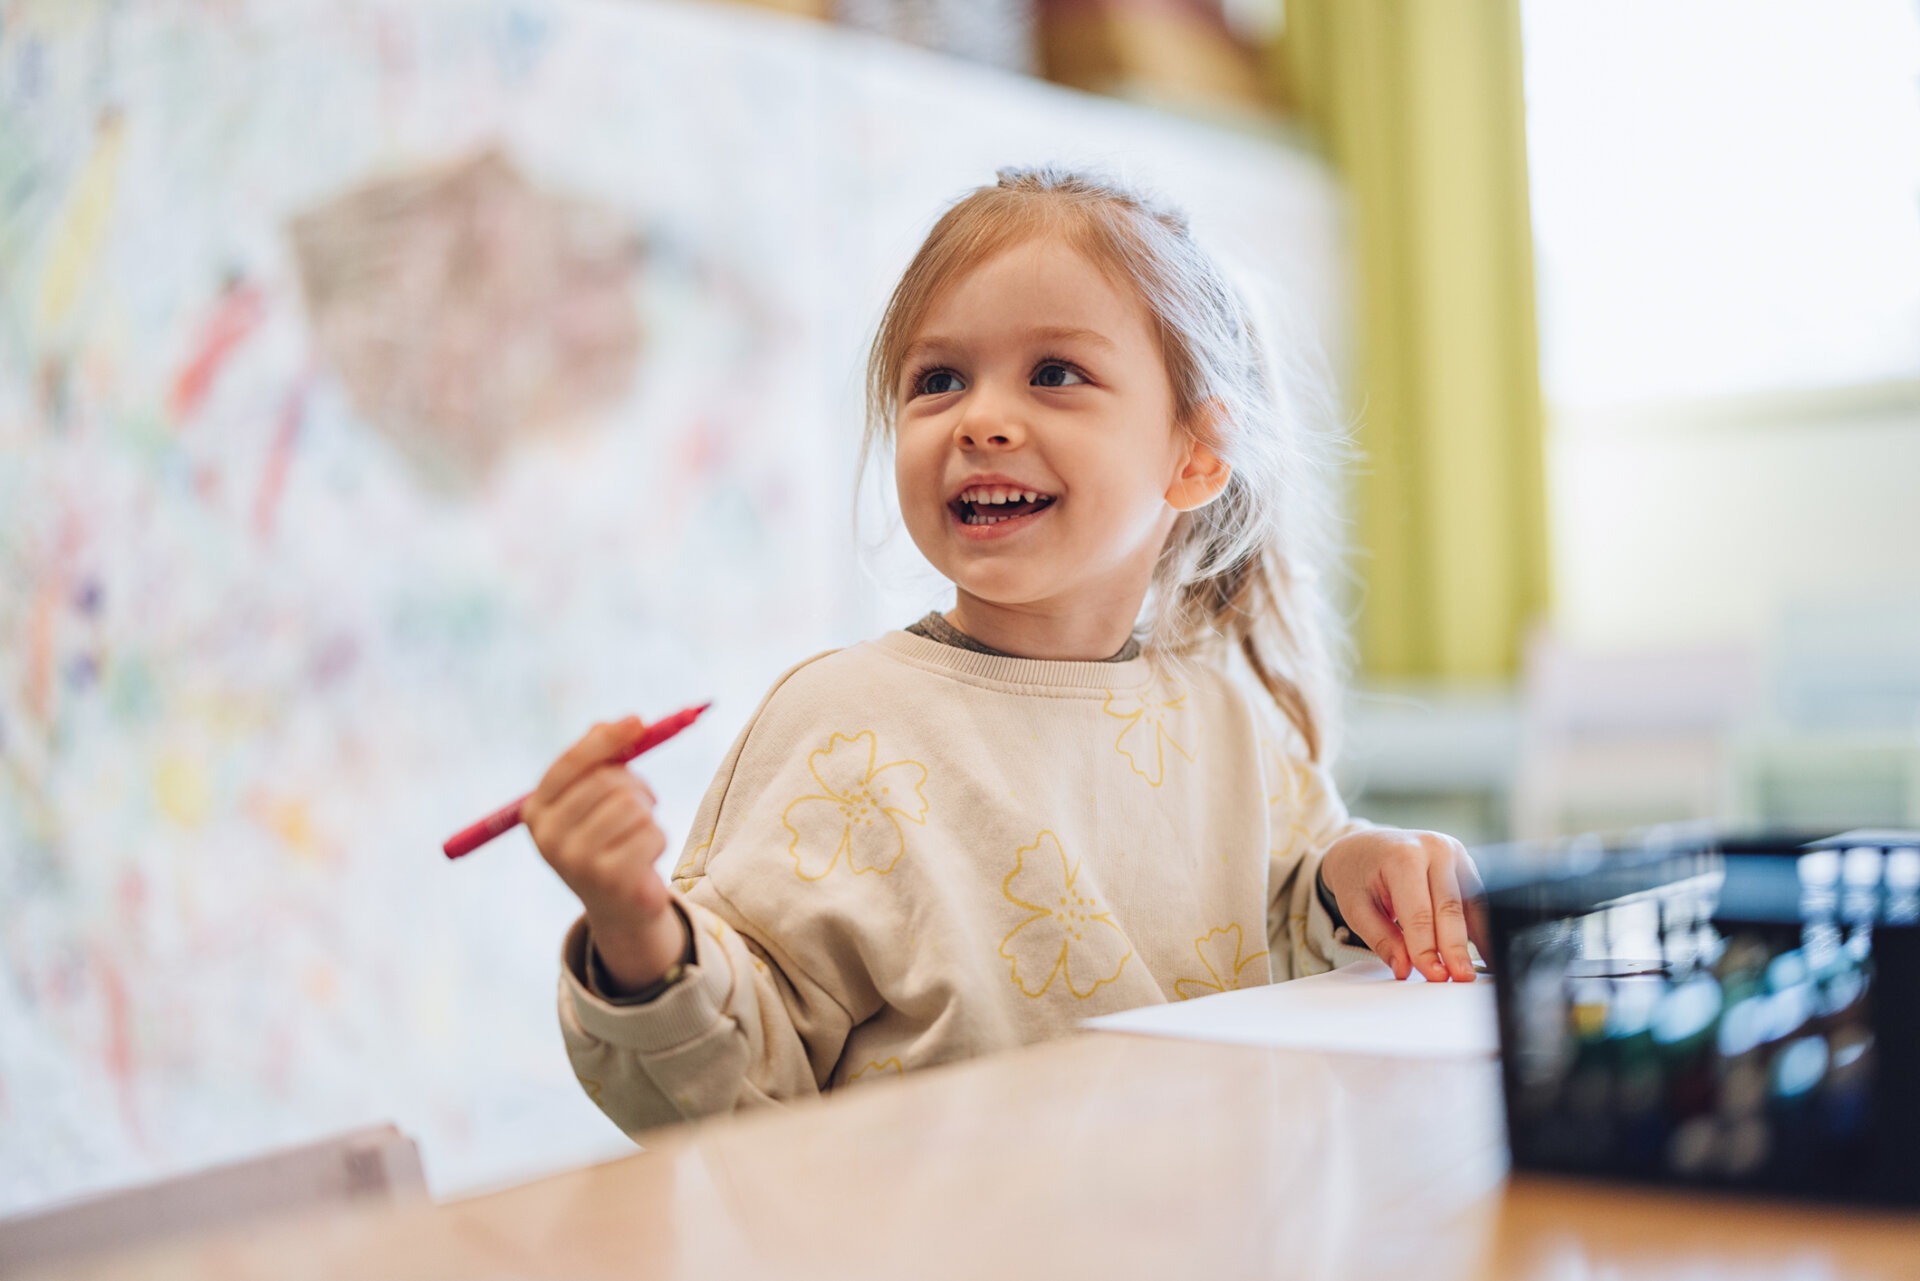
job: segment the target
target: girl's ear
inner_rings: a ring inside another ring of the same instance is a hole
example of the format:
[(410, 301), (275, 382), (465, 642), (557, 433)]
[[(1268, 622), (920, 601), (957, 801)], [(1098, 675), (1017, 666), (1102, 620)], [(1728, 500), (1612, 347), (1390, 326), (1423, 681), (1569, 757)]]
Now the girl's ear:
[(1208, 401), (1195, 412), (1180, 468), (1166, 494), (1166, 500), (1175, 510), (1183, 512), (1197, 509), (1216, 499), (1228, 484), (1232, 466), (1221, 458), (1206, 441), (1217, 436), (1216, 430), (1223, 408), (1217, 401)]

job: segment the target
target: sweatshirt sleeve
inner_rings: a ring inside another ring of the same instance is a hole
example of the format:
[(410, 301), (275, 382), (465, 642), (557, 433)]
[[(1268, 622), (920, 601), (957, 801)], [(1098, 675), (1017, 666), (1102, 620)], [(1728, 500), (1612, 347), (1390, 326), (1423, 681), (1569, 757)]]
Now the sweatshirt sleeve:
[(559, 1010), (563, 1035), (574, 1072), (591, 1099), (630, 1136), (664, 1124), (818, 1094), (820, 1082), (811, 1069), (810, 1046), (843, 1041), (850, 1023), (843, 1019), (796, 1020), (791, 992), (783, 977), (752, 943), (713, 911), (682, 895), (679, 899), (693, 927), (696, 960), (679, 983), (645, 1005), (616, 1005), (595, 994), (586, 976), (588, 933), (584, 917), (569, 931), (564, 946)]
[(853, 978), (808, 969), (812, 956), (831, 949), (832, 916), (796, 909), (786, 882), (794, 880), (780, 822), (779, 797), (805, 784), (791, 774), (805, 771), (806, 755), (784, 749), (794, 716), (778, 707), (781, 689), (799, 667), (776, 686), (731, 749), (695, 817), (688, 847), (673, 875), (674, 895), (692, 926), (696, 956), (681, 980), (652, 1002), (616, 1005), (595, 994), (587, 973), (587, 927), (581, 919), (566, 936), (559, 994), (559, 1018), (572, 1067), (589, 1097), (630, 1136), (663, 1124), (815, 1096), (828, 1080), (854, 1023), (858, 997), (845, 989)]
[(1300, 753), (1281, 744), (1298, 745), (1295, 737), (1263, 737), (1262, 754), (1268, 809), (1269, 855), (1268, 944), (1273, 977), (1276, 982), (1331, 970), (1372, 955), (1347, 928), (1336, 928), (1316, 891), (1316, 878), (1322, 857), (1333, 841), (1369, 825), (1350, 817), (1326, 770)]

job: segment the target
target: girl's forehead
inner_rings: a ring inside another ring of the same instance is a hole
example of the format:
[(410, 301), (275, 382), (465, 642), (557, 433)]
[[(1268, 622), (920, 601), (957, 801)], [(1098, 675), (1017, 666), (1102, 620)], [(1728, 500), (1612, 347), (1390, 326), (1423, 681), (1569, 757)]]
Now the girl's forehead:
[(1029, 237), (989, 253), (959, 270), (930, 296), (913, 331), (916, 340), (957, 323), (998, 327), (1035, 324), (1052, 327), (1127, 330), (1136, 327), (1153, 328), (1146, 304), (1131, 283), (1060, 236)]
[(1066, 236), (1056, 232), (1021, 237), (980, 254), (955, 273), (946, 292), (980, 278), (1009, 274), (1031, 276), (1042, 274), (1054, 279), (1092, 277), (1105, 279), (1110, 273), (1107, 268)]

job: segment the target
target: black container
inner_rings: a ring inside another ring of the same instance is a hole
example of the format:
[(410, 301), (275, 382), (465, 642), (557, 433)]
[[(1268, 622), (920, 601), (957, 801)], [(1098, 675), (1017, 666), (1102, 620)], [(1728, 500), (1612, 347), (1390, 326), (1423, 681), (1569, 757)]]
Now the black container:
[(1497, 990), (1507, 1124), (1513, 1165), (1527, 1169), (1875, 1203), (1920, 1205), (1920, 835), (1859, 832), (1828, 839), (1668, 831), (1611, 843), (1588, 837), (1555, 846), (1506, 846), (1476, 852), (1486, 875)]

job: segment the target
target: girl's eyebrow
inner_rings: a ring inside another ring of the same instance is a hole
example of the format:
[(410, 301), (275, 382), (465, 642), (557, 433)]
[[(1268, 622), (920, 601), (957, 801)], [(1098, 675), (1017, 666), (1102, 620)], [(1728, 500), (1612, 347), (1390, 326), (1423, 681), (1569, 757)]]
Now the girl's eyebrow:
[(1067, 341), (1080, 342), (1107, 349), (1113, 349), (1115, 344), (1103, 334), (1089, 329), (1064, 327), (1044, 327), (1028, 330), (1027, 338), (1044, 341)]
[[(1077, 342), (1109, 350), (1114, 349), (1115, 344), (1103, 334), (1090, 329), (1069, 327), (1035, 327), (1024, 332), (1021, 337), (1024, 342)], [(908, 345), (902, 356), (902, 365), (911, 364), (918, 357), (929, 352), (953, 350), (964, 345), (958, 340), (938, 335), (920, 338)]]

